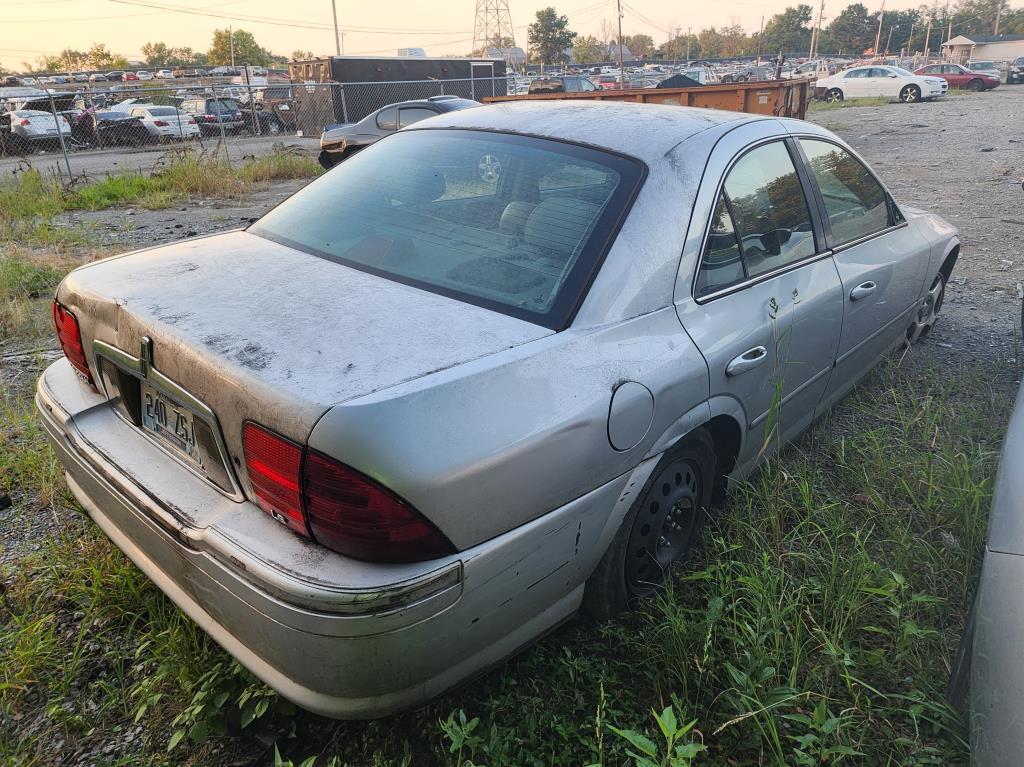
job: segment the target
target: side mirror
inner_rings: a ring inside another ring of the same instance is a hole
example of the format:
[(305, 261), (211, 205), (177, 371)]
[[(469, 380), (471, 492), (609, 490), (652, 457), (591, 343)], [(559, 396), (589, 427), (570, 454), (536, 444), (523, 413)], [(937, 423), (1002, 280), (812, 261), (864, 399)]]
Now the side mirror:
[(888, 77), (892, 78), (896, 78), (899, 76), (895, 73), (889, 73)]

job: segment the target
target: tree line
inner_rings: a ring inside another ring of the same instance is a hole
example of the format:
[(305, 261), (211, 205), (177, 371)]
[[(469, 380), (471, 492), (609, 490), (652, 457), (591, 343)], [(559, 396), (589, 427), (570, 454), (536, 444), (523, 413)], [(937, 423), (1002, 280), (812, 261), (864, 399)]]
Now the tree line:
[[(162, 42), (147, 42), (141, 46), (144, 66), (154, 69), (180, 67), (208, 67), (235, 64), (239, 66), (246, 64), (265, 67), (277, 64), (287, 64), (289, 57), (274, 54), (259, 44), (253, 34), (243, 29), (215, 29), (209, 49), (202, 51), (194, 50), (190, 47), (172, 47)], [(85, 51), (68, 48), (57, 54), (42, 56), (34, 63), (22, 62), (24, 72), (50, 72), (122, 70), (131, 66), (126, 56), (109, 51), (104, 44), (95, 44)], [(312, 58), (313, 54), (308, 51), (294, 51), (291, 58)]]
[[(1024, 34), (1024, 8), (1007, 9), (1003, 0), (957, 0), (951, 5), (934, 1), (911, 10), (883, 12), (879, 31), (879, 13), (860, 2), (852, 3), (823, 24), (816, 48), (821, 55), (859, 55), (871, 50), (879, 38), (879, 53), (930, 50), (936, 52), (949, 35), (992, 35), (997, 27), (1000, 34)], [(675, 59), (724, 58), (746, 55), (809, 52), (813, 30), (817, 24), (814, 7), (800, 2), (766, 19), (762, 29), (749, 33), (740, 25), (705, 28), (695, 33), (677, 30), (659, 45), (647, 34), (623, 35), (623, 43), (636, 59), (656, 58)], [(531, 60), (546, 63), (562, 63), (569, 60), (569, 51), (577, 63), (594, 63), (613, 60), (617, 34), (610, 23), (603, 23), (600, 36), (580, 35), (569, 29), (569, 20), (551, 7), (537, 11), (536, 20), (527, 30)]]

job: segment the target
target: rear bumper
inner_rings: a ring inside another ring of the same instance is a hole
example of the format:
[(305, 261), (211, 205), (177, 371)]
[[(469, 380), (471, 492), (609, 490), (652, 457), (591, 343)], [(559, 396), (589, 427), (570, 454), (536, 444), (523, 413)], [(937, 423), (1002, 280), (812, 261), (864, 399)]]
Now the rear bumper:
[[(352, 561), (295, 537), (251, 504), (231, 501), (171, 461), (157, 461), (169, 487), (190, 493), (192, 505), (206, 492), (212, 512), (200, 528), (183, 522), (183, 515), (154, 488), (112, 461), (102, 439), (128, 442), (141, 467), (154, 464), (145, 451), (157, 449), (116, 416), (99, 395), (85, 389), (63, 359), (50, 367), (39, 381), (36, 404), (74, 496), (106, 535), (194, 621), (257, 676), (299, 706), (336, 718), (370, 718), (413, 707), (500, 661), (558, 624), (578, 608), (586, 580), (631, 501), (628, 474), (526, 525), (446, 559), (410, 565), (378, 565)], [(274, 563), (286, 547), (301, 549), (284, 565)], [(324, 573), (348, 573), (325, 581)], [(653, 460), (637, 469), (650, 470)]]

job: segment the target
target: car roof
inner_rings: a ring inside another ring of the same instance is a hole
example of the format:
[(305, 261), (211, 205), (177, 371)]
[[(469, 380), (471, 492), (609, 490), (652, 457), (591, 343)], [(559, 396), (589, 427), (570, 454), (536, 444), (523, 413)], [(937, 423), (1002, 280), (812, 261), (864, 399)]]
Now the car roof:
[(688, 138), (708, 130), (724, 130), (744, 122), (768, 119), (764, 116), (718, 110), (622, 102), (559, 99), (555, 100), (527, 100), (496, 103), (477, 108), (447, 112), (403, 130), (432, 129), (447, 127), (511, 132), (586, 144), (649, 161), (657, 160)]

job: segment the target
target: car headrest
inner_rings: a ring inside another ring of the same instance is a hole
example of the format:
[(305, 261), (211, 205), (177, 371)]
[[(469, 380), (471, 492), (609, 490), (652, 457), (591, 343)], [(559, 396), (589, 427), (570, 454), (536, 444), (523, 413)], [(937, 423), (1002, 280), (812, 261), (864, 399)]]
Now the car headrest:
[(524, 201), (513, 201), (508, 204), (503, 211), (499, 223), (499, 231), (504, 234), (520, 238), (524, 236), (526, 224), (532, 211), (537, 207), (537, 203)]
[(399, 159), (388, 165), (381, 179), (383, 192), (393, 200), (406, 204), (414, 204), (430, 202), (443, 196), (446, 190), (446, 184), (444, 175), (419, 161), (411, 159)]
[(567, 256), (573, 255), (586, 235), (598, 212), (599, 206), (582, 200), (560, 197), (547, 199), (536, 206), (527, 219), (524, 231), (524, 241), (530, 245)]

